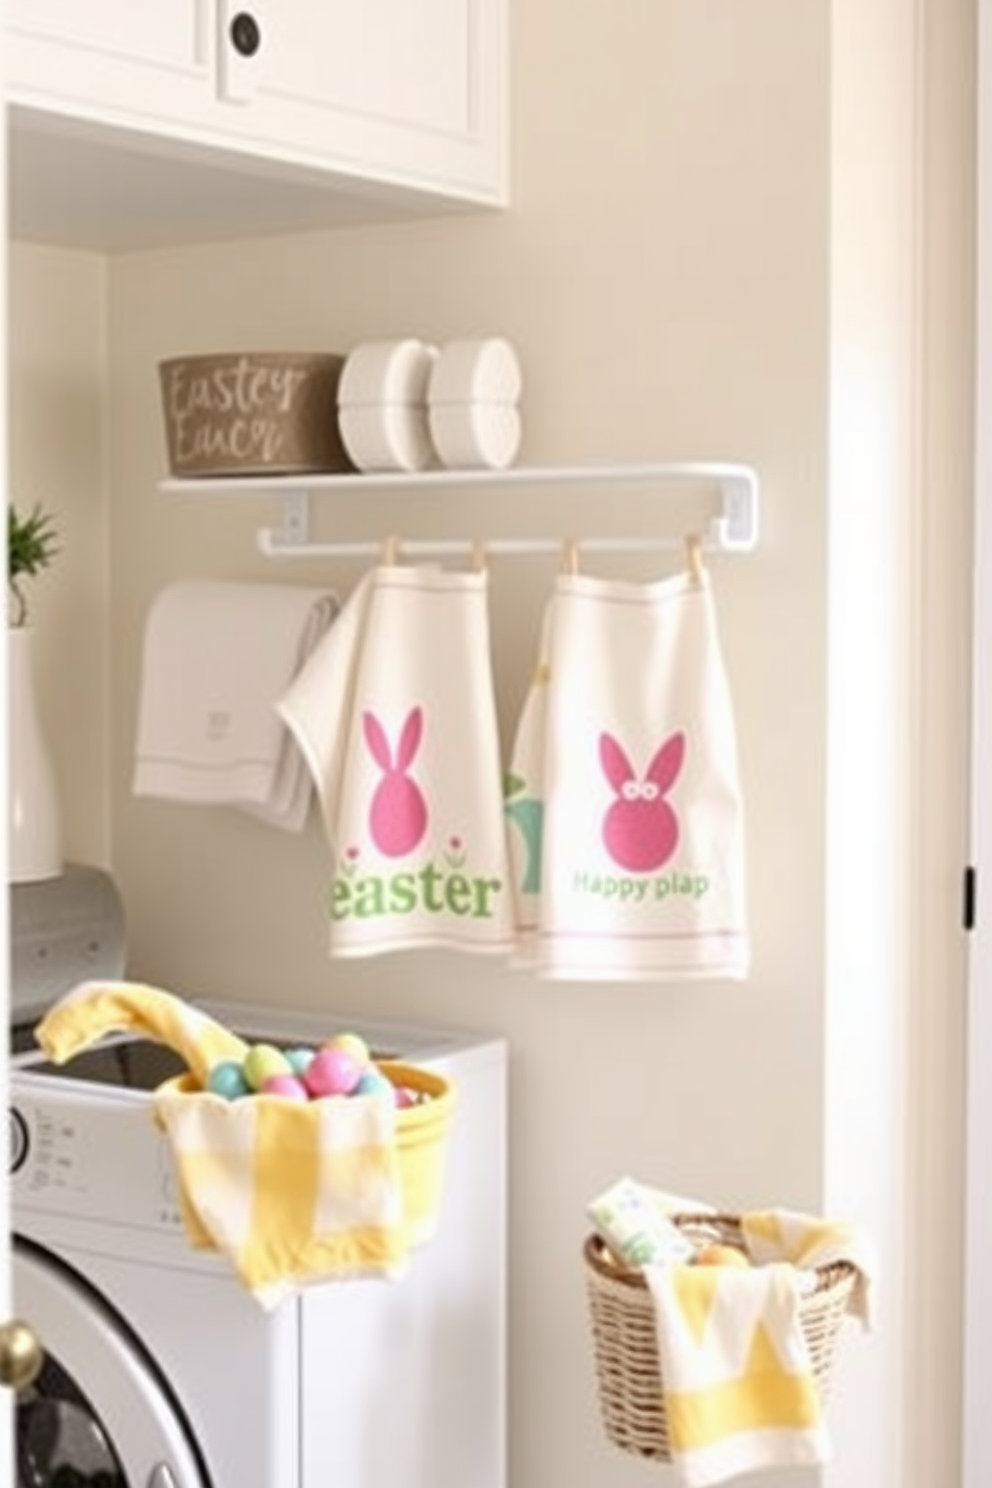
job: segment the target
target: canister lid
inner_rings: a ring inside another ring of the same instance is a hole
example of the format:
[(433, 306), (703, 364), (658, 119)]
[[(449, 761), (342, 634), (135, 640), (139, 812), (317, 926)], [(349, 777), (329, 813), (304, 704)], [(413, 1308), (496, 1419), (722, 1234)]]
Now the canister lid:
[(430, 433), (437, 455), (445, 466), (452, 469), (504, 469), (512, 464), (518, 452), (521, 435), (521, 420), (517, 407), (509, 403), (468, 402), (459, 404), (430, 404), (428, 413)]
[(428, 391), (429, 402), (439, 404), (477, 402), (514, 404), (520, 399), (522, 379), (520, 364), (513, 346), (503, 337), (457, 339), (445, 343), (438, 353), (431, 373)]
[(436, 348), (418, 339), (406, 339), (360, 342), (348, 355), (341, 373), (337, 395), (339, 407), (378, 404), (426, 404), (428, 383), (437, 353)]

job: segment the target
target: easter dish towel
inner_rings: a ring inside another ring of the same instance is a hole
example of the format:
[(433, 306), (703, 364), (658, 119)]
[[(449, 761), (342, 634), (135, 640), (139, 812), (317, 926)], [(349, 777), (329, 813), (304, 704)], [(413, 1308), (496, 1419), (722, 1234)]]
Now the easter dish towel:
[(423, 947), (508, 953), (513, 939), (499, 743), (491, 674), (487, 572), (382, 564), (365, 577), (278, 706), (313, 772), (334, 865), (329, 905), (331, 953), (344, 957)]
[(139, 983), (83, 983), (58, 1002), (35, 1028), (36, 1039), (51, 1060), (61, 1064), (108, 1033), (129, 1030), (169, 1045), (188, 1063), (189, 1075), (161, 1086), (153, 1095), (152, 1114), (166, 1137), (174, 1159), (184, 1227), (191, 1245), (223, 1252), (246, 1289), (268, 1310), (308, 1281), (370, 1276), (400, 1277), (408, 1262), (393, 1096), (387, 1093), (298, 1103), (265, 1093), (231, 1102), (204, 1089), (211, 1069), (223, 1060), (243, 1061), (248, 1045), (212, 1019), (169, 992)]
[(867, 1328), (873, 1322), (870, 1302), (875, 1263), (871, 1244), (859, 1227), (773, 1210), (742, 1216), (740, 1232), (753, 1265), (744, 1268), (718, 1265), (648, 1265), (642, 1269), (652, 1297), (672, 1464), (689, 1488), (703, 1488), (761, 1468), (820, 1464), (830, 1459), (830, 1439), (801, 1321), (800, 1304), (817, 1267), (844, 1260), (855, 1269), (856, 1283), (847, 1295), (847, 1310)]
[(518, 962), (552, 978), (599, 981), (746, 977), (748, 968), (742, 804), (734, 718), (718, 635), (709, 575), (703, 568), (643, 585), (568, 573), (559, 575), (543, 623), (539, 658), (517, 731), (506, 797), (516, 914)]

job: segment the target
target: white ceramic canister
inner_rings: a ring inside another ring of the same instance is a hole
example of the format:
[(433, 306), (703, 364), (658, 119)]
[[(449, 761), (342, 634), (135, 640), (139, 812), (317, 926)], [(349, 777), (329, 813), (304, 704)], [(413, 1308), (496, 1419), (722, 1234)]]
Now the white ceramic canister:
[(512, 345), (502, 337), (452, 340), (441, 347), (434, 363), (428, 389), (430, 435), (440, 461), (449, 468), (506, 468), (515, 460), (521, 437), (521, 422), (518, 404), (523, 386), (519, 361)]
[(427, 392), (430, 376), (437, 354), (437, 348), (414, 338), (359, 343), (346, 358), (338, 386), (338, 418), (342, 441), (356, 468), (365, 471), (420, 471), (433, 463), (434, 451), (428, 424)]

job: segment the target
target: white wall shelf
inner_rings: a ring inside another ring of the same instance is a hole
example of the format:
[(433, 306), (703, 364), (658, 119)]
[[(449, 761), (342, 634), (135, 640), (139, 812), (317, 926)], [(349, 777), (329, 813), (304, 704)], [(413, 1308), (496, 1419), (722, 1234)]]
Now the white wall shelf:
[[(463, 493), (545, 487), (600, 487), (604, 492), (631, 485), (658, 486), (659, 515), (663, 517), (664, 489), (696, 487), (711, 500), (714, 490), (719, 496), (719, 511), (703, 515), (698, 528), (705, 547), (732, 552), (749, 552), (757, 546), (759, 521), (759, 483), (755, 470), (743, 464), (705, 462), (697, 463), (638, 463), (610, 465), (515, 467), (504, 470), (433, 470), (417, 473), (370, 473), (282, 476), (229, 476), (205, 479), (166, 479), (159, 485), (163, 494), (224, 496), (275, 495), (282, 499), (282, 525), (258, 531), (259, 550), (269, 557), (360, 556), (377, 552), (381, 545), (379, 541), (310, 541), (310, 504), (313, 498), (332, 495), (347, 496), (373, 492), (423, 494), (455, 489)], [(614, 537), (598, 537), (580, 532), (565, 534), (581, 547), (603, 551), (637, 551), (678, 545), (685, 535), (683, 521), (677, 531), (660, 521), (658, 530)], [(526, 554), (559, 550), (563, 536), (543, 538), (499, 538), (485, 542), (486, 553)], [(448, 554), (468, 552), (473, 544), (457, 539), (402, 539), (403, 554)]]

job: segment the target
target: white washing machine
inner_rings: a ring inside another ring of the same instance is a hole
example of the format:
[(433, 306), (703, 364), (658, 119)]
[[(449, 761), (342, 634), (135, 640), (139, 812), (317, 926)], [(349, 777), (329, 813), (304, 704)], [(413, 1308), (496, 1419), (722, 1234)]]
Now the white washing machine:
[(114, 1037), (58, 1068), (32, 1050), (12, 1058), (10, 1123), (14, 1293), (17, 1312), (35, 1327), (47, 1354), (38, 1383), (18, 1398), (16, 1436), (20, 1488), (365, 1488), (506, 1488), (505, 1293), (506, 1046), (502, 1040), (413, 1025), (383, 1025), (335, 1012), (320, 1016), (202, 1002), (219, 1019), (252, 1040), (308, 1043), (346, 1026), (364, 1035), (376, 1051), (437, 1069), (458, 1085), (439, 1228), (402, 1279), (331, 1282), (310, 1287), (268, 1313), (244, 1290), (221, 1257), (189, 1247), (177, 1213), (168, 1148), (151, 1120), (149, 1091), (177, 1070), (173, 1053), (144, 1038)]

